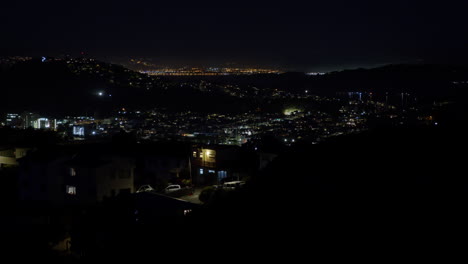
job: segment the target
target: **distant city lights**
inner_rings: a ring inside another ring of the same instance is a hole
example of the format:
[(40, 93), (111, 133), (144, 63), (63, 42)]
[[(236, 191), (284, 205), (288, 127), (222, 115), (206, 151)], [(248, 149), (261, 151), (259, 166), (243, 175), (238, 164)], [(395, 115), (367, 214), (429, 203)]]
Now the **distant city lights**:
[(306, 73), (306, 75), (313, 76), (319, 76), (324, 75), (327, 73), (319, 72), (308, 72), (310, 73)]
[(140, 71), (142, 73), (154, 76), (207, 76), (230, 75), (243, 75), (266, 74), (279, 74), (284, 73), (278, 70), (271, 69), (249, 68), (215, 68), (212, 67), (208, 68), (167, 68), (150, 70)]

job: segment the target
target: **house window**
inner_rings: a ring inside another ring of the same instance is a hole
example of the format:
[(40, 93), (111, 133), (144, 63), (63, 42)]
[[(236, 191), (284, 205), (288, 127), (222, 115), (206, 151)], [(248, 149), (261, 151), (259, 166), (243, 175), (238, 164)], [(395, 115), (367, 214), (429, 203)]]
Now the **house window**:
[(221, 180), (222, 179), (227, 177), (227, 172), (225, 171), (218, 171), (218, 176)]
[(195, 151), (193, 151), (193, 157), (196, 158), (197, 156), (197, 152)]
[(227, 178), (227, 171), (218, 171), (218, 180), (221, 181), (226, 178)]
[(70, 195), (76, 195), (76, 188), (75, 186), (71, 186), (67, 185), (66, 188), (66, 193)]
[(204, 171), (201, 167), (199, 170), (199, 174), (202, 175), (204, 174)]
[(209, 170), (208, 173), (213, 173), (214, 175), (215, 171), (216, 170)]
[(70, 176), (76, 176), (76, 172), (75, 168), (70, 168)]

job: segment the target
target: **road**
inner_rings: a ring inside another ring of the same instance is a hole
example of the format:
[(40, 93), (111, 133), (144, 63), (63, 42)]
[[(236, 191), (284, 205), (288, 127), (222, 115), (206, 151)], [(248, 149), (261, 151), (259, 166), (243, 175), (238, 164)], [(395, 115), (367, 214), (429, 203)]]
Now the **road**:
[(202, 190), (202, 188), (195, 188), (195, 190), (193, 194), (192, 195), (188, 195), (180, 197), (179, 199), (183, 200), (196, 204), (201, 204), (203, 203), (199, 200), (199, 196)]

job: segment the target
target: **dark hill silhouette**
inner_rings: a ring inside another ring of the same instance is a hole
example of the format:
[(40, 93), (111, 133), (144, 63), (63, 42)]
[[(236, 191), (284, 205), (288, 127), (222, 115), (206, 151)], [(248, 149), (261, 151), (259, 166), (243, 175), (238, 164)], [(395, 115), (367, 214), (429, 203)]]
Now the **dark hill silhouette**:
[(464, 81), (468, 80), (468, 66), (462, 65), (447, 65), (404, 64), (400, 65), (390, 65), (373, 69), (360, 69), (335, 72), (322, 76), (313, 77), (313, 85), (322, 91), (347, 92), (356, 91), (382, 93), (388, 92), (397, 93), (415, 93), (419, 96), (424, 97), (448, 97), (453, 96), (457, 93), (456, 86), (452, 83), (455, 81)]
[(103, 86), (103, 82), (93, 81), (74, 75), (64, 62), (41, 63), (40, 61), (33, 61), (15, 64), (11, 67), (0, 72), (0, 84), (2, 91), (2, 96), (5, 100), (1, 107), (2, 111), (18, 112), (25, 111), (38, 111), (48, 113), (67, 113), (93, 111), (92, 105), (97, 104), (94, 91), (98, 88)]
[[(379, 254), (382, 259), (404, 253), (393, 248), (408, 248), (412, 252), (420, 246), (431, 248), (441, 243), (448, 243), (452, 234), (458, 236), (467, 223), (464, 209), (466, 205), (467, 181), (464, 172), (465, 156), (460, 151), (464, 151), (468, 145), (465, 127), (454, 127), (417, 127), (377, 130), (352, 136), (338, 137), (318, 145), (299, 145), (285, 151), (259, 175), (255, 177), (242, 189), (217, 196), (215, 200), (199, 209), (195, 210), (181, 221), (135, 223), (135, 199), (127, 196), (121, 196), (100, 207), (89, 210), (77, 210), (72, 232), (78, 232), (87, 253), (82, 260), (133, 258), (132, 259), (155, 259), (161, 256), (192, 260), (207, 252), (215, 262), (232, 254), (234, 259), (260, 259), (270, 261), (284, 258), (294, 262), (323, 255), (330, 256), (339, 255), (349, 259), (350, 254), (364, 255)], [(15, 248), (21, 252), (26, 249), (30, 254), (9, 253), (22, 259), (31, 256), (35, 257), (47, 250), (36, 246), (41, 244), (33, 239), (24, 244), (24, 236), (15, 236), (10, 240), (2, 236), (2, 242), (18, 241)], [(38, 240), (46, 235), (44, 231), (30, 236)]]
[(235, 81), (236, 83), (256, 86), (260, 88), (278, 88), (303, 93), (305, 88), (309, 90), (313, 93), (329, 95), (334, 95), (338, 92), (369, 91), (384, 93), (385, 92), (416, 92), (421, 95), (441, 95), (450, 93), (454, 81), (468, 81), (468, 65), (462, 65), (420, 64), (396, 64), (375, 68), (346, 70), (333, 72), (323, 75), (310, 76), (303, 73), (295, 72), (288, 72), (283, 74), (232, 76), (196, 77), (209, 80), (230, 82)]
[[(307, 90), (312, 94), (334, 96), (338, 93), (355, 91), (375, 93), (376, 98), (381, 98), (388, 92), (395, 95), (402, 92), (416, 94), (421, 101), (431, 102), (436, 99), (465, 100), (468, 77), (468, 67), (461, 65), (390, 65), (373, 69), (362, 69), (334, 72), (321, 76), (308, 76), (302, 73), (290, 73), (269, 75), (165, 78), (154, 78), (126, 69), (121, 66), (95, 61), (89, 64), (93, 67), (99, 64), (99, 71), (76, 74), (65, 61), (51, 61), (43, 64), (40, 59), (16, 64), (10, 67), (0, 67), (0, 86), (3, 102), (0, 106), (0, 111), (7, 112), (35, 111), (58, 114), (69, 113), (81, 113), (107, 112), (123, 107), (153, 108), (158, 107), (178, 111), (183, 110), (219, 112), (248, 111), (258, 108), (258, 102), (251, 98), (237, 98), (218, 92), (204, 92), (185, 86), (177, 85), (187, 80), (202, 79), (215, 82), (254, 86), (260, 89), (277, 89), (302, 94)], [(96, 96), (102, 90), (106, 92), (105, 96)]]
[[(80, 114), (87, 113), (91, 115), (97, 112), (105, 113), (124, 107), (130, 107), (142, 109), (149, 108), (167, 108), (171, 110), (220, 111), (237, 111), (245, 108), (240, 100), (220, 93), (206, 93), (187, 87), (182, 87), (171, 82), (166, 82), (126, 69), (121, 66), (94, 61), (85, 67), (98, 67), (98, 72), (87, 72), (75, 73), (65, 61), (53, 61), (42, 63), (40, 59), (16, 64), (10, 67), (5, 67), (0, 70), (0, 84), (3, 102), (0, 106), (0, 112), (11, 112), (34, 111), (52, 114)], [(100, 91), (106, 91), (102, 97), (98, 95)], [(78, 62), (77, 67), (81, 67)]]
[[(199, 216), (198, 221), (194, 226), (212, 228), (214, 237), (218, 230), (229, 230), (232, 241), (249, 237), (245, 245), (253, 246), (259, 243), (269, 248), (273, 255), (291, 254), (306, 257), (312, 251), (322, 247), (342, 252), (355, 247), (362, 242), (367, 249), (381, 250), (395, 242), (403, 246), (418, 246), (432, 243), (441, 235), (457, 233), (463, 227), (467, 217), (460, 209), (465, 205), (468, 182), (463, 172), (464, 157), (455, 150), (465, 149), (468, 145), (464, 129), (456, 130), (448, 129), (406, 128), (371, 132), (353, 136), (338, 138), (320, 145), (308, 146), (299, 146), (280, 156), (257, 178), (242, 191), (226, 197), (221, 197)], [(228, 247), (234, 246), (235, 242), (228, 243)]]

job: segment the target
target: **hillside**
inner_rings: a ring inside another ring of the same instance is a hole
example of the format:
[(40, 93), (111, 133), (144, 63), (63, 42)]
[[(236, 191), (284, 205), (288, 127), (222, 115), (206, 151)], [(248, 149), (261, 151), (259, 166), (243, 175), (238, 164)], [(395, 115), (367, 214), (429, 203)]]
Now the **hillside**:
[(415, 93), (419, 96), (424, 97), (447, 97), (454, 96), (458, 91), (459, 86), (455, 83), (468, 81), (468, 66), (454, 65), (445, 65), (403, 64), (401, 65), (390, 65), (378, 68), (370, 69), (360, 69), (335, 72), (322, 76), (314, 77), (312, 81), (312, 85), (321, 91), (349, 92), (353, 91), (372, 92), (381, 94), (386, 92), (395, 93)]
[[(105, 115), (112, 111), (123, 107), (152, 108), (164, 108), (175, 111), (195, 111), (218, 112), (252, 111), (259, 107), (265, 109), (273, 105), (279, 105), (272, 110), (277, 111), (288, 100), (283, 97), (272, 97), (273, 91), (281, 91), (287, 94), (304, 94), (305, 90), (312, 94), (332, 96), (345, 92), (371, 92), (375, 94), (375, 98), (382, 99), (386, 93), (397, 95), (402, 92), (414, 94), (421, 101), (432, 102), (436, 100), (465, 100), (468, 83), (468, 66), (428, 65), (391, 65), (373, 69), (362, 69), (334, 72), (321, 76), (309, 76), (302, 73), (287, 73), (279, 75), (228, 76), (208, 77), (152, 77), (115, 65), (89, 59), (75, 59), (49, 60), (45, 62), (33, 60), (0, 67), (0, 86), (3, 102), (0, 106), (0, 113), (11, 112), (34, 111), (55, 115), (72, 114), (91, 114), (100, 113)], [(233, 86), (244, 95), (238, 97), (232, 90), (221, 88)], [(199, 88), (208, 82), (208, 88)]]
[(126, 69), (121, 66), (86, 59), (76, 60), (68, 61), (49, 61), (44, 63), (39, 60), (18, 63), (7, 67), (0, 67), (0, 86), (3, 102), (0, 106), (0, 112), (37, 111), (50, 114), (93, 114), (97, 112), (104, 113), (124, 107), (153, 108), (167, 108), (179, 110), (195, 109), (200, 110), (223, 108), (227, 106), (239, 106), (239, 102), (230, 97), (219, 94), (207, 94), (189, 87), (180, 85), (178, 81), (164, 81)]

